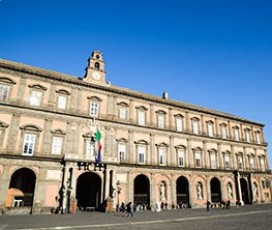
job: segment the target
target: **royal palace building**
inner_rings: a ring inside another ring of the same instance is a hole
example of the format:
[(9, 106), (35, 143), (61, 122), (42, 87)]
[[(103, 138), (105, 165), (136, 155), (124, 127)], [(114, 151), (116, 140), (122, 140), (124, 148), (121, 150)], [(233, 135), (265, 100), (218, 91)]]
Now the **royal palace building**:
[(254, 204), (271, 202), (271, 175), (268, 162), (267, 145), (264, 138), (263, 124), (229, 114), (169, 99), (168, 95), (165, 91), (161, 97), (155, 96), (115, 86), (106, 81), (105, 63), (101, 52), (94, 51), (88, 61), (85, 77), (81, 78), (18, 63), (0, 59), (0, 202), (2, 213), (15, 212), (45, 213), (54, 210), (62, 212), (74, 212), (78, 210), (105, 210), (112, 211), (122, 203), (131, 202), (140, 209), (154, 209), (158, 204), (168, 209), (183, 207), (204, 207), (209, 200), (214, 206), (223, 202)]

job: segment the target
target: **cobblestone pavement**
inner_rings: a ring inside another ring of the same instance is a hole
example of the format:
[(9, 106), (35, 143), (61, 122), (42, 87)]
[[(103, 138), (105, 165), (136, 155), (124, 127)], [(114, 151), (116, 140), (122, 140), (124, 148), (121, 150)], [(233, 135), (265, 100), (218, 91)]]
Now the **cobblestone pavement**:
[(233, 207), (229, 210), (217, 209), (212, 209), (209, 213), (204, 209), (188, 209), (164, 211), (158, 213), (149, 211), (136, 212), (134, 217), (127, 218), (124, 213), (102, 213), (96, 212), (80, 213), (73, 215), (66, 214), (60, 215), (32, 215), (10, 216), (0, 216), (0, 230), (5, 230), (9, 229), (18, 230), (71, 230), (90, 229), (121, 230), (125, 229), (134, 230), (154, 230), (165, 229), (174, 230), (178, 229), (195, 230), (214, 230), (218, 229), (229, 230), (254, 230), (260, 229), (265, 230), (271, 229), (272, 223), (272, 204), (266, 204), (264, 205), (256, 205), (244, 206), (239, 209)]

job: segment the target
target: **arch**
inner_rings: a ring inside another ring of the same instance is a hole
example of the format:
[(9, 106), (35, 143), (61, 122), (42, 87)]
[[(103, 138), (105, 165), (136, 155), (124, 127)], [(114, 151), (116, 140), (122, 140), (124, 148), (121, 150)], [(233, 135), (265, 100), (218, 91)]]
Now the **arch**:
[(187, 178), (183, 176), (181, 176), (177, 179), (176, 184), (176, 189), (177, 199), (176, 199), (178, 204), (183, 203), (183, 204), (187, 204), (188, 207), (189, 205), (189, 200), (190, 202), (189, 195), (189, 183)]
[[(8, 193), (6, 200), (6, 208), (23, 206), (28, 207), (32, 207), (35, 190), (36, 180), (36, 175), (33, 170), (32, 170), (28, 168), (22, 168), (17, 170), (11, 175), (11, 176)], [(31, 212), (33, 210), (30, 210), (30, 214)]]
[(245, 204), (250, 204), (249, 193), (249, 189), (247, 180), (244, 178), (240, 178), (241, 191), (242, 195), (242, 200), (243, 200)]
[(91, 172), (84, 172), (84, 173), (80, 175), (77, 179), (76, 186), (76, 198), (78, 202), (78, 206), (80, 210), (85, 211), (87, 206), (88, 207), (93, 207), (97, 210), (101, 204), (101, 189), (102, 181), (100, 177), (100, 176), (95, 173)]
[(95, 69), (99, 70), (100, 68), (100, 63), (99, 62), (95, 62), (94, 67)]
[(150, 206), (150, 183), (148, 177), (142, 174), (139, 175), (134, 178), (134, 204), (136, 205), (140, 204), (144, 204), (148, 206)]
[(221, 202), (221, 195), (220, 182), (218, 178), (214, 177), (213, 177), (210, 182), (211, 199), (211, 202)]
[(2, 83), (11, 84), (15, 84), (17, 83), (13, 80), (9, 78), (5, 77), (0, 77), (0, 82)]

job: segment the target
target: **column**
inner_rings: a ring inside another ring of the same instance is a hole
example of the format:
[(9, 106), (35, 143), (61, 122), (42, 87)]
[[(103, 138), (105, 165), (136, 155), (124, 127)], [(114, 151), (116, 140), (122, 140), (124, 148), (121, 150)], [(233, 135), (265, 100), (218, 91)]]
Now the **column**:
[(210, 168), (210, 162), (209, 153), (207, 151), (207, 142), (205, 141), (203, 141), (203, 160), (202, 158), (203, 164), (202, 163), (203, 167), (204, 168)]
[(56, 91), (55, 93), (56, 89), (56, 85), (55, 83), (51, 83), (49, 90), (49, 95), (48, 104), (49, 108), (56, 108), (56, 102), (57, 104), (56, 95)]
[(24, 75), (22, 75), (18, 84), (18, 89), (16, 98), (17, 104), (25, 104), (25, 101), (23, 101), (25, 92), (26, 88), (27, 90), (26, 83), (26, 76)]
[(219, 131), (218, 127), (219, 128), (218, 126), (218, 121), (216, 117), (215, 120), (215, 137), (219, 137), (220, 136)]
[(174, 130), (174, 127), (172, 125), (172, 121), (173, 117), (172, 114), (172, 110), (170, 107), (169, 109), (168, 124), (166, 127), (167, 128), (168, 126), (168, 129), (173, 130)]
[(150, 173), (151, 179), (150, 194), (151, 192), (150, 197), (151, 195), (150, 200), (150, 205), (152, 210), (155, 210), (156, 204), (158, 200), (157, 201), (156, 193), (156, 186), (155, 175), (154, 173)]
[(238, 166), (235, 165), (235, 156), (234, 149), (233, 145), (229, 146), (231, 147), (231, 165), (232, 169), (234, 169)]
[(244, 203), (242, 199), (241, 185), (240, 182), (240, 175), (239, 171), (236, 171), (236, 180), (238, 192), (238, 200), (241, 204), (242, 206)]
[(135, 159), (135, 153), (134, 149), (135, 151), (134, 145), (135, 147), (134, 140), (134, 131), (130, 130), (128, 130), (128, 137), (129, 135), (128, 144), (128, 154), (126, 155), (128, 158), (128, 163), (136, 164), (138, 162)]
[(167, 157), (167, 166), (174, 166), (178, 165), (176, 163), (176, 157), (174, 157), (174, 153), (175, 153), (174, 149), (174, 145), (173, 136), (169, 136), (169, 153)]
[[(152, 127), (156, 127), (157, 117), (154, 118), (154, 116), (157, 116), (157, 113), (154, 113), (154, 105), (152, 104), (150, 104), (150, 109), (149, 118), (149, 122)], [(148, 116), (147, 117), (148, 119)], [(147, 124), (148, 126), (148, 123)]]
[(201, 135), (205, 135), (206, 134), (205, 130), (204, 117), (205, 116), (201, 115), (201, 121), (200, 119), (201, 125), (201, 129), (200, 133)]
[(176, 180), (175, 175), (171, 174), (171, 185), (172, 199), (171, 198), (172, 202), (172, 204), (173, 206), (171, 207), (176, 207), (177, 201), (176, 186)]
[(154, 147), (155, 149), (154, 134), (152, 133), (150, 133), (150, 141), (149, 150), (147, 158), (147, 164), (153, 165), (156, 164), (157, 160), (156, 162), (156, 155), (155, 151)]
[(212, 202), (211, 197), (210, 182), (210, 178), (208, 177), (206, 177), (206, 185), (207, 199), (208, 201)]
[(192, 177), (190, 174), (188, 179), (189, 185), (189, 204), (192, 208), (194, 204), (193, 202), (195, 197), (194, 195), (194, 191), (195, 191), (192, 179)]
[(193, 159), (191, 147), (191, 143), (190, 139), (187, 139), (187, 149), (185, 157), (185, 166), (186, 168), (190, 168), (193, 167), (192, 161)]
[(185, 126), (184, 131), (187, 133), (191, 132), (190, 131), (190, 127), (189, 129), (190, 125), (189, 118), (189, 114), (187, 110), (185, 113), (185, 124), (186, 128)]
[(20, 131), (20, 115), (18, 114), (13, 114), (9, 128), (7, 144), (8, 153), (9, 152), (11, 153), (15, 151), (15, 144), (17, 141), (18, 132)]
[(42, 147), (42, 152), (43, 156), (47, 156), (50, 155), (51, 145), (52, 136), (51, 132), (52, 128), (52, 120), (50, 119), (45, 119), (43, 134)]
[(223, 167), (223, 162), (222, 161), (223, 159), (221, 151), (221, 144), (219, 143), (217, 143), (217, 150), (218, 148), (217, 157), (217, 167), (218, 169), (222, 169)]

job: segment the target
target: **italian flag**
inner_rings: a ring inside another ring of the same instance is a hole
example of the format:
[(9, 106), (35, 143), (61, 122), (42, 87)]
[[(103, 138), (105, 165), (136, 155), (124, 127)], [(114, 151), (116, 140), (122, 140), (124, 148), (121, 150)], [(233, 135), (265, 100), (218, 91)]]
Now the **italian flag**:
[(100, 142), (100, 141), (102, 137), (101, 132), (97, 129), (96, 133), (95, 134), (95, 138), (97, 145), (97, 153), (96, 158), (95, 160), (96, 164), (100, 164), (102, 160), (101, 152), (102, 148), (102, 146)]

